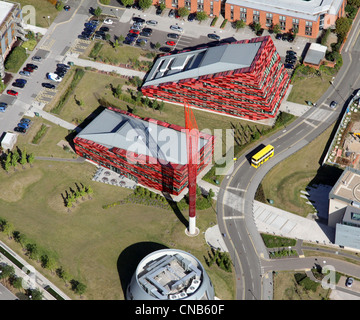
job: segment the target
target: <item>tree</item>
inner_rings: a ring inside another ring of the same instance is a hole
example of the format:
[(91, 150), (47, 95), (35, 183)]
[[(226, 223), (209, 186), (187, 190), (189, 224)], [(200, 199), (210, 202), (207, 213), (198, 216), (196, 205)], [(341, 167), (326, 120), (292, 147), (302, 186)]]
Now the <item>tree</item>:
[(356, 8), (360, 7), (360, 0), (348, 0), (347, 3), (348, 4), (352, 6), (355, 6)]
[(27, 158), (28, 163), (31, 165), (32, 165), (33, 161), (34, 163), (35, 158), (33, 153), (30, 153)]
[(14, 273), (15, 275), (15, 271), (13, 266), (5, 265), (0, 265), (0, 271), (1, 269), (0, 278), (1, 279), (7, 278), (13, 275)]
[(23, 149), (25, 150), (21, 152), (20, 164), (21, 164), (24, 169), (24, 167), (25, 163), (27, 162), (27, 158), (26, 149)]
[(200, 11), (196, 13), (196, 19), (201, 22), (202, 21), (206, 20), (207, 18), (208, 20), (208, 14), (207, 16), (206, 12), (202, 11)]
[(39, 289), (33, 289), (35, 290), (31, 290), (31, 299), (34, 300), (42, 300), (43, 294)]
[(26, 246), (26, 249), (28, 254), (31, 259), (37, 259), (38, 257), (39, 252), (36, 244), (30, 243), (29, 242)]
[(132, 6), (134, 4), (134, 0), (121, 0), (122, 4), (126, 7), (128, 6)]
[(46, 255), (41, 256), (41, 261), (42, 267), (51, 271), (53, 271), (56, 267), (56, 262), (54, 258), (50, 257), (49, 256), (45, 254)]
[(281, 31), (280, 25), (278, 24), (276, 24), (272, 26), (272, 31), (276, 34), (280, 33)]
[(94, 11), (94, 15), (97, 17), (99, 17), (102, 13), (102, 9), (99, 7), (97, 7)]
[(256, 22), (258, 23), (254, 23), (253, 26), (255, 33), (257, 34), (261, 29), (262, 28), (260, 23)]
[(237, 32), (240, 28), (244, 28), (246, 25), (246, 23), (242, 20), (237, 20), (235, 23), (235, 28)]
[(139, 4), (140, 8), (144, 10), (150, 8), (152, 4), (152, 0), (139, 0)]
[(335, 23), (335, 30), (336, 34), (341, 36), (344, 37), (345, 37), (347, 33), (350, 29), (351, 25), (351, 20), (345, 17), (340, 17), (342, 18), (337, 19)]
[(6, 233), (8, 236), (10, 238), (14, 230), (14, 227), (12, 223), (7, 221), (3, 224), (2, 228), (4, 233)]
[(184, 7), (180, 7), (178, 10), (178, 15), (182, 18), (188, 16), (190, 12), (188, 8)]

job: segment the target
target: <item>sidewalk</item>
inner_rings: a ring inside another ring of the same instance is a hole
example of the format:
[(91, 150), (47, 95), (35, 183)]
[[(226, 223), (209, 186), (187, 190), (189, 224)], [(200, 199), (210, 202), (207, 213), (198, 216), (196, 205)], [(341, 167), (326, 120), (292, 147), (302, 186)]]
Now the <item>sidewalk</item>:
[[(43, 293), (43, 300), (56, 300), (56, 298), (52, 296), (49, 292), (47, 292), (44, 288), (48, 286), (50, 287), (63, 298), (66, 300), (72, 300), (68, 296), (47, 279), (40, 273), (36, 272), (33, 276), (35, 277), (35, 284), (37, 288)], [(25, 277), (30, 277), (26, 273), (7, 258), (2, 254), (0, 252), (0, 263), (5, 263), (14, 267), (15, 273), (18, 277), (24, 278)], [(19, 262), (25, 266), (31, 271), (33, 267), (28, 263), (2, 242), (0, 240), (0, 245), (10, 254), (19, 261)]]

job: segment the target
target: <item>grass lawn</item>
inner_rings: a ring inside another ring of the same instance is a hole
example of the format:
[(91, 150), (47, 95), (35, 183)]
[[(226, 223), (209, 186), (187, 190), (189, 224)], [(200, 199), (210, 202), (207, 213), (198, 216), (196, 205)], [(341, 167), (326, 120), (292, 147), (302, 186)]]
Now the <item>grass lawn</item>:
[(335, 179), (339, 176), (336, 168), (332, 168), (326, 175), (322, 174), (323, 168), (321, 168), (320, 161), (322, 155), (326, 150), (327, 144), (334, 125), (332, 125), (316, 139), (300, 150), (271, 169), (262, 181), (262, 185), (265, 195), (265, 199), (274, 199), (274, 206), (290, 212), (298, 214), (305, 217), (309, 213), (314, 211), (307, 203), (306, 205), (306, 200), (300, 197), (300, 191), (305, 189), (311, 182), (333, 183), (331, 179)]
[(276, 272), (274, 275), (274, 300), (320, 300), (327, 299), (330, 293), (330, 289), (323, 289), (319, 284), (316, 291), (314, 292), (311, 290), (305, 290), (304, 287), (296, 283), (294, 276), (296, 272), (284, 271), (282, 272)]
[[(31, 5), (36, 8), (35, 9), (36, 16), (35, 20), (36, 26), (41, 27), (48, 28), (49, 26), (49, 21), (51, 26), (51, 24), (59, 13), (56, 9), (54, 5), (49, 2), (45, 0), (19, 0), (18, 3), (20, 3), (22, 8), (26, 5)], [(27, 12), (23, 12), (23, 16), (26, 20), (26, 17), (28, 13)]]
[(322, 72), (322, 76), (313, 75), (305, 76), (296, 74), (291, 82), (293, 86), (288, 98), (288, 101), (297, 103), (302, 104), (306, 104), (306, 101), (316, 102), (324, 93), (330, 85), (330, 81), (334, 75), (329, 75)]

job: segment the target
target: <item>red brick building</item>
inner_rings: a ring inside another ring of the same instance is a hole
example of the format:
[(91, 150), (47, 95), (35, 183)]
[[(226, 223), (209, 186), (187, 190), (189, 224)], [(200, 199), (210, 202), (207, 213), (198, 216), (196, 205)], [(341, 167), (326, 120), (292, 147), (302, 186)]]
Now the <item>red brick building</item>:
[(274, 25), (279, 25), (282, 33), (291, 32), (295, 29), (298, 31), (296, 35), (312, 38), (317, 38), (321, 30), (335, 25), (336, 19), (345, 15), (346, 0), (313, 0), (309, 1), (301, 0), (279, 0), (275, 1), (261, 0), (227, 0), (225, 4), (225, 18), (231, 21), (243, 20), (248, 25), (255, 23), (260, 23), (262, 28), (269, 29)]
[(151, 70), (145, 79), (141, 90), (144, 95), (153, 98), (183, 104), (185, 100), (190, 106), (204, 110), (240, 117), (252, 120), (259, 120), (275, 117), (289, 85), (290, 79), (282, 63), (270, 35), (247, 40), (237, 41), (230, 44), (221, 44), (217, 46), (162, 56), (156, 60)]
[[(127, 112), (112, 108), (108, 108), (103, 111), (75, 137), (74, 142), (76, 153), (81, 156), (104, 167), (124, 175), (141, 185), (174, 195), (178, 195), (184, 191), (188, 184), (187, 159), (186, 137), (185, 128), (149, 118), (144, 119)], [(208, 134), (200, 133), (199, 142), (199, 151), (198, 174), (212, 161), (213, 147), (213, 136)]]

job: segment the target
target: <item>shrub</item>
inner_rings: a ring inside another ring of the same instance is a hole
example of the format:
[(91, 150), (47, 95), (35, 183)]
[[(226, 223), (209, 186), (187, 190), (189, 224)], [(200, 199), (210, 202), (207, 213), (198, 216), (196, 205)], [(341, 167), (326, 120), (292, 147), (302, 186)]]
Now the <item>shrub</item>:
[(5, 69), (12, 72), (17, 72), (20, 68), (26, 59), (27, 58), (26, 49), (20, 46), (18, 46), (13, 49), (6, 59), (5, 64)]

